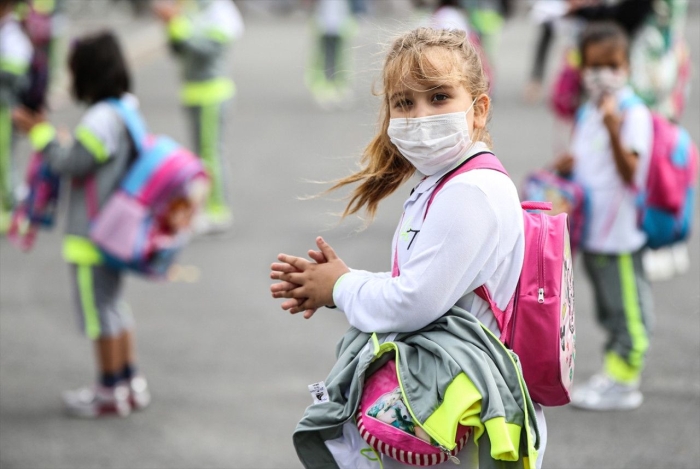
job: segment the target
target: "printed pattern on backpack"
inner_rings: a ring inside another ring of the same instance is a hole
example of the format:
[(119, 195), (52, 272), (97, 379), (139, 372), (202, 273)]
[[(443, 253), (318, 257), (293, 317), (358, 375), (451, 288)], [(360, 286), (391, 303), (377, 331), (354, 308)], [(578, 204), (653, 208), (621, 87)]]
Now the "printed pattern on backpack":
[(569, 179), (562, 177), (549, 169), (541, 169), (529, 174), (526, 178), (522, 188), (522, 200), (552, 203), (552, 210), (546, 212), (551, 215), (556, 215), (560, 213), (565, 213), (569, 216), (571, 249), (575, 252), (585, 238), (589, 211), (588, 198), (585, 189), (579, 184)]
[(563, 387), (567, 389), (571, 388), (573, 382), (575, 357), (576, 353), (575, 348), (576, 333), (575, 326), (574, 283), (572, 249), (569, 240), (565, 236), (565, 241), (562, 268), (562, 275), (561, 284), (563, 291), (560, 296), (561, 311), (560, 322), (560, 359), (562, 383)]
[(471, 427), (459, 425), (456, 432), (454, 449), (450, 450), (440, 447), (413, 419), (402, 394), (396, 371), (396, 362), (392, 359), (383, 365), (367, 379), (356, 417), (356, 423), (361, 437), (376, 451), (403, 463), (418, 466), (430, 466), (453, 460), (466, 444), (471, 433)]

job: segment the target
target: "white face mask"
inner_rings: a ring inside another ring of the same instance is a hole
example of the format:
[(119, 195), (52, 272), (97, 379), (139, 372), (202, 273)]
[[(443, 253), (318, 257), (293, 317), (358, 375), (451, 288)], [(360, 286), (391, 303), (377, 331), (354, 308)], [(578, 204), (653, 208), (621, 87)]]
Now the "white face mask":
[(606, 94), (614, 95), (626, 85), (628, 80), (628, 74), (623, 70), (615, 70), (609, 67), (603, 67), (599, 68), (590, 68), (583, 71), (583, 83), (586, 90), (590, 97), (594, 102), (598, 102)]
[(473, 108), (476, 98), (466, 111), (442, 114), (417, 118), (391, 118), (387, 132), (391, 141), (405, 158), (421, 173), (428, 176), (432, 175), (455, 164), (462, 158), (469, 148), (472, 142), (468, 132), (467, 113)]

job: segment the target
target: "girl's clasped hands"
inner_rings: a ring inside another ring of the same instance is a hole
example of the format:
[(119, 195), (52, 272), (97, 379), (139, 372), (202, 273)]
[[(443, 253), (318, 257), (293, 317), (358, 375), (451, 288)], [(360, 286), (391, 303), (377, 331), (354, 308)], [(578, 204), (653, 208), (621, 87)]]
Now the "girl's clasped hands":
[(270, 286), (272, 298), (287, 298), (280, 306), (293, 314), (304, 311), (304, 316), (307, 320), (315, 313), (318, 308), (325, 306), (334, 306), (333, 289), (338, 279), (351, 270), (346, 265), (337, 255), (331, 246), (321, 237), (316, 237), (316, 243), (319, 251), (309, 250), (308, 255), (311, 261), (303, 258), (285, 254), (279, 254), (277, 258), (279, 262), (272, 264), (270, 278), (280, 281)]

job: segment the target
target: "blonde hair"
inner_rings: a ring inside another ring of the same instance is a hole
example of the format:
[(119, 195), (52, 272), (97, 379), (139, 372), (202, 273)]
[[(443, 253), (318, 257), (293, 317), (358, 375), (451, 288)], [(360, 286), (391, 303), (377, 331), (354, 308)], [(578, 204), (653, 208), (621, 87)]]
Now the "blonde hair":
[[(358, 182), (341, 217), (355, 214), (365, 207), (370, 221), (374, 218), (379, 202), (390, 195), (415, 173), (415, 168), (403, 157), (387, 135), (390, 117), (390, 97), (399, 84), (407, 88), (409, 82), (433, 89), (443, 84), (460, 83), (475, 98), (488, 92), (489, 84), (478, 52), (469, 41), (465, 32), (457, 30), (439, 30), (428, 28), (418, 28), (402, 35), (394, 40), (385, 59), (382, 76), (382, 89), (374, 94), (384, 97), (380, 111), (378, 132), (364, 150), (360, 163), (361, 167), (359, 171), (337, 181), (327, 192)], [(473, 141), (482, 141), (491, 147), (491, 139), (486, 128), (476, 130)], [(426, 56), (428, 51), (440, 54), (441, 60), (433, 62)]]

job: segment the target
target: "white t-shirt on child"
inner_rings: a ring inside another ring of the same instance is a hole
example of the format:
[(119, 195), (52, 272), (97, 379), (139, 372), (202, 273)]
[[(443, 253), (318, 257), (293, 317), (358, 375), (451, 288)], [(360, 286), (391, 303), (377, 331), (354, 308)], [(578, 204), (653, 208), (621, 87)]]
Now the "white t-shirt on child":
[[(582, 184), (588, 192), (589, 200), (589, 212), (587, 233), (582, 246), (584, 251), (609, 254), (634, 252), (643, 247), (646, 242), (646, 235), (637, 227), (637, 209), (636, 200), (639, 188), (643, 188), (647, 178), (653, 138), (653, 130), (651, 114), (647, 107), (640, 102), (629, 107), (622, 111), (621, 141), (624, 148), (638, 154), (638, 163), (634, 178), (634, 185), (627, 185), (620, 176), (616, 166), (608, 132), (604, 124), (602, 115), (593, 103), (589, 102), (582, 107), (574, 129), (570, 154), (575, 158), (574, 180)], [(618, 92), (616, 98), (618, 103), (635, 98), (632, 88), (627, 87)]]

